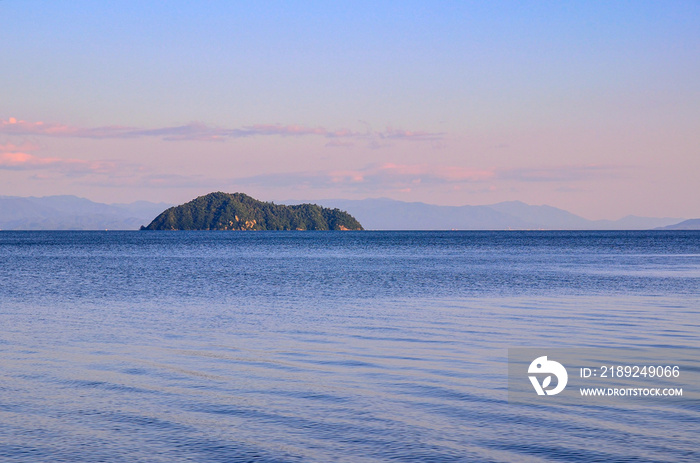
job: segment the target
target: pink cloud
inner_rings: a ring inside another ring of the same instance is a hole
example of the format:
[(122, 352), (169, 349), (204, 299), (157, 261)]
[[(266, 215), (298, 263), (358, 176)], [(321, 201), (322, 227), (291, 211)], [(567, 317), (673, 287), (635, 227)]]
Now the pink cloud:
[(21, 152), (8, 152), (0, 154), (0, 167), (14, 167), (26, 165), (34, 163), (35, 160), (33, 156), (29, 154)]
[(366, 181), (366, 177), (367, 173), (361, 171), (343, 170), (338, 171), (333, 171), (326, 173), (327, 176), (333, 184), (361, 183)]
[(73, 175), (92, 173), (108, 173), (113, 172), (116, 168), (116, 163), (108, 161), (89, 161), (78, 159), (69, 159), (53, 157), (41, 157), (25, 152), (37, 149), (34, 145), (28, 144), (17, 145), (11, 144), (0, 145), (0, 169), (11, 170), (33, 170), (48, 169), (62, 172), (66, 174)]
[(88, 161), (77, 159), (66, 159), (50, 157), (38, 157), (27, 153), (19, 152), (11, 152), (9, 153), (0, 153), (0, 169), (21, 170), (51, 169), (70, 174), (101, 173), (109, 173), (113, 171), (115, 167), (114, 162), (102, 161)]

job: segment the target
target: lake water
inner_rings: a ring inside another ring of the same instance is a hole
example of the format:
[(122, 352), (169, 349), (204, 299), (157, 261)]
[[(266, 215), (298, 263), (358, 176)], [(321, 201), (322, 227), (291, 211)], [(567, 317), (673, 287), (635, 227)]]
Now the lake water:
[(508, 347), (636, 347), (700, 349), (700, 232), (0, 232), (0, 461), (37, 462), (238, 462), (503, 461), (700, 462), (700, 402), (691, 400), (651, 404), (640, 400), (582, 407), (508, 403)]

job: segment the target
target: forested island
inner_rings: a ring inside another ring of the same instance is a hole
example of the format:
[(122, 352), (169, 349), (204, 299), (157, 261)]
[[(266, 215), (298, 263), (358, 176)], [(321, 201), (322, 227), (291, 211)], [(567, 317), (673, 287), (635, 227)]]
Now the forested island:
[(140, 230), (363, 230), (362, 226), (352, 215), (339, 209), (331, 209), (312, 204), (304, 204), (287, 206), (257, 200), (243, 193), (232, 193), (215, 192), (197, 198), (187, 203), (167, 209), (159, 215), (147, 226), (142, 226)]

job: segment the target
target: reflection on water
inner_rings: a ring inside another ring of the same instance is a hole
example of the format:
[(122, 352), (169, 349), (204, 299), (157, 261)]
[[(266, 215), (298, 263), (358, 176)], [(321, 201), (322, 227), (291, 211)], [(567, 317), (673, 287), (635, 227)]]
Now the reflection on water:
[(519, 346), (592, 347), (700, 347), (699, 286), (700, 234), (598, 233), (242, 233), (138, 233), (0, 233), (0, 460), (21, 461), (554, 461), (699, 461), (697, 435), (700, 430), (700, 403), (618, 403), (580, 407), (507, 403), (507, 348)]

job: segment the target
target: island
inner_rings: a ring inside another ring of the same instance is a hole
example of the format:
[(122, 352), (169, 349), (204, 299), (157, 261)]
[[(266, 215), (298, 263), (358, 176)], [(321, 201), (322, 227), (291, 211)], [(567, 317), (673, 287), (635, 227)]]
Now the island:
[(214, 192), (197, 198), (187, 203), (167, 209), (156, 217), (148, 226), (142, 226), (140, 230), (363, 230), (362, 226), (352, 215), (339, 209), (329, 209), (314, 204), (282, 205), (257, 200), (243, 193), (232, 193)]

